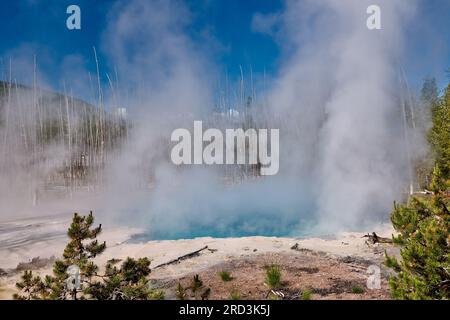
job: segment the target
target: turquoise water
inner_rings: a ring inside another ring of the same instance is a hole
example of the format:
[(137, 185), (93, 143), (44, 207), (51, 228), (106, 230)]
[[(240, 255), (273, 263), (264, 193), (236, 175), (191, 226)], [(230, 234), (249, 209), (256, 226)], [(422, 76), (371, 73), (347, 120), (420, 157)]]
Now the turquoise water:
[[(275, 236), (279, 237), (288, 236), (292, 237), (305, 236), (315, 223), (313, 219), (316, 210), (313, 193), (310, 189), (301, 187), (301, 183), (291, 179), (275, 178), (244, 183), (238, 185), (226, 186), (208, 183), (208, 178), (203, 186), (201, 182), (202, 177), (194, 176), (175, 188), (170, 188), (170, 193), (163, 189), (155, 191), (149, 194), (137, 194), (133, 201), (120, 212), (121, 224), (126, 225), (130, 224), (146, 231), (133, 239), (134, 241), (189, 239), (200, 237), (216, 237)], [(191, 181), (197, 182), (192, 185)]]
[(272, 217), (268, 217), (264, 219), (259, 218), (251, 220), (239, 221), (225, 225), (196, 225), (192, 224), (181, 229), (170, 229), (172, 230), (154, 228), (142, 233), (133, 236), (130, 242), (140, 242), (154, 240), (167, 240), (190, 239), (201, 237), (225, 238), (232, 237), (263, 236), (270, 237), (303, 237), (309, 235), (310, 226), (313, 224), (312, 221), (300, 221), (297, 219), (292, 219), (281, 221), (277, 221)]

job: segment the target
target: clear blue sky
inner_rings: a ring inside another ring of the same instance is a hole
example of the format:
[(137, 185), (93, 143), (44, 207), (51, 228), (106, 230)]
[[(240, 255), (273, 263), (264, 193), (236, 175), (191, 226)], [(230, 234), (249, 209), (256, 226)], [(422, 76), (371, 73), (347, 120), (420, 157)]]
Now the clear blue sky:
[[(103, 0), (3, 0), (0, 12), (0, 54), (3, 58), (21, 46), (28, 45), (37, 50), (38, 58), (41, 50), (46, 52), (46, 59), (39, 59), (40, 65), (55, 81), (60, 75), (59, 65), (67, 55), (78, 54), (92, 60), (92, 46), (99, 47), (101, 33), (104, 29), (108, 11), (115, 1)], [(216, 58), (219, 65), (233, 76), (238, 74), (240, 65), (251, 66), (256, 73), (265, 70), (270, 74), (276, 72), (280, 51), (277, 44), (268, 36), (253, 32), (251, 28), (252, 17), (257, 12), (266, 13), (280, 11), (284, 5), (282, 0), (190, 0), (187, 4), (195, 14), (192, 27), (200, 29), (207, 27), (220, 44), (227, 48)], [(450, 67), (450, 0), (430, 0), (421, 2), (418, 21), (408, 30), (408, 54), (403, 63), (412, 85), (417, 87), (426, 75), (436, 76), (441, 87), (448, 81), (445, 70)], [(66, 9), (69, 4), (78, 4), (82, 9), (82, 30), (74, 32), (65, 29)]]

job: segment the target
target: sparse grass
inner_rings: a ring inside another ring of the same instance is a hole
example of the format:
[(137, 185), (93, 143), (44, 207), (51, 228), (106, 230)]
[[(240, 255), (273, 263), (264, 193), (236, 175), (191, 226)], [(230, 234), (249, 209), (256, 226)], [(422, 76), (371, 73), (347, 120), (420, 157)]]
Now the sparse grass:
[(352, 293), (356, 294), (360, 294), (364, 293), (364, 289), (361, 287), (357, 285), (356, 285), (352, 287)]
[(230, 273), (226, 271), (223, 271), (219, 272), (219, 275), (222, 280), (226, 282), (229, 281), (231, 281), (233, 279)]
[(273, 289), (279, 288), (281, 284), (281, 270), (279, 266), (277, 265), (271, 265), (266, 267), (266, 282), (269, 287)]
[(237, 290), (233, 290), (230, 294), (230, 299), (233, 300), (241, 300), (241, 295)]
[(186, 298), (186, 292), (185, 288), (180, 284), (182, 283), (178, 283), (176, 291), (176, 295), (177, 299), (181, 300), (185, 300)]
[(164, 300), (165, 296), (165, 295), (164, 291), (159, 289), (155, 289), (150, 292), (149, 297), (150, 300)]
[(203, 285), (203, 283), (198, 274), (195, 274), (191, 282), (191, 289), (193, 293), (197, 292)]
[(201, 300), (208, 300), (209, 297), (211, 292), (211, 288), (206, 288), (201, 295)]
[(303, 291), (302, 292), (300, 296), (300, 299), (303, 300), (311, 300), (311, 296), (312, 296), (311, 290), (307, 289)]

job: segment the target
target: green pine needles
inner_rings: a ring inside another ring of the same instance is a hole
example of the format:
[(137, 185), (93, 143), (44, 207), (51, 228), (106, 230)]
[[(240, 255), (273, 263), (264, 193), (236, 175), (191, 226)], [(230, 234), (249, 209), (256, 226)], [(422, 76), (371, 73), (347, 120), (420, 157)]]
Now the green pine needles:
[[(55, 261), (52, 276), (47, 276), (43, 279), (38, 276), (33, 276), (32, 271), (25, 271), (16, 286), (19, 292), (12, 297), (16, 299), (24, 299), (28, 300), (35, 299), (67, 299), (132, 300), (162, 299), (163, 295), (162, 291), (156, 293), (150, 288), (147, 278), (151, 271), (150, 266), (150, 261), (147, 257), (136, 259), (128, 258), (118, 267), (114, 265), (120, 260), (115, 259), (108, 262), (104, 274), (99, 274), (99, 268), (94, 262), (94, 258), (104, 252), (107, 243), (99, 243), (97, 237), (102, 231), (101, 225), (93, 228), (94, 218), (92, 212), (86, 216), (81, 216), (75, 213), (67, 233), (70, 240), (63, 253), (62, 259)], [(70, 269), (75, 267), (76, 272), (76, 279)]]
[(450, 238), (450, 223), (449, 202), (442, 187), (441, 171), (436, 167), (433, 173), (432, 190), (434, 194), (431, 198), (420, 199), (413, 196), (407, 205), (399, 205), (395, 204), (391, 219), (395, 229), (401, 233), (394, 238), (394, 242), (402, 244), (401, 254), (402, 260), (398, 261), (395, 257), (386, 256), (386, 265), (394, 269), (396, 275), (390, 278), (390, 283), (392, 296), (397, 299), (450, 299), (450, 252), (449, 248)]
[(432, 174), (432, 180), (429, 186), (432, 195), (427, 195), (411, 197), (406, 205), (394, 204), (394, 210), (391, 216), (391, 220), (395, 229), (399, 232), (398, 236), (393, 238), (394, 243), (402, 245), (400, 262), (394, 257), (386, 255), (386, 265), (392, 268), (396, 274), (390, 278), (390, 283), (392, 296), (397, 299), (450, 299), (450, 215), (449, 211), (450, 203), (449, 193), (450, 189), (450, 84), (446, 89), (442, 97), (437, 97), (437, 86), (430, 81), (424, 87), (422, 94), (431, 105), (432, 117), (432, 126), (428, 133), (428, 138), (435, 164)]

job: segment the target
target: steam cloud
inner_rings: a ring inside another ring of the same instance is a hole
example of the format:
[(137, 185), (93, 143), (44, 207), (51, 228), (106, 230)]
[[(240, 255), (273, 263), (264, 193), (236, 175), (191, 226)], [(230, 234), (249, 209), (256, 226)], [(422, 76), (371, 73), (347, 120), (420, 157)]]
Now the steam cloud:
[[(107, 187), (96, 206), (103, 216), (146, 227), (150, 237), (159, 238), (188, 237), (194, 235), (221, 235), (264, 234), (295, 235), (301, 232), (331, 232), (362, 227), (385, 219), (408, 174), (404, 149), (401, 112), (396, 94), (398, 83), (397, 75), (405, 27), (415, 11), (415, 1), (377, 1), (382, 11), (382, 30), (368, 30), (366, 26), (366, 7), (373, 3), (367, 1), (286, 1), (283, 11), (267, 14), (255, 14), (252, 24), (253, 30), (274, 37), (284, 52), (279, 70), (267, 92), (266, 111), (273, 120), (269, 125), (280, 129), (280, 172), (277, 176), (245, 181), (239, 185), (227, 186), (222, 183), (216, 168), (192, 167), (180, 170), (166, 160), (170, 152), (164, 146), (174, 128), (192, 126), (194, 120), (200, 120), (208, 115), (214, 102), (214, 80), (218, 78), (219, 68), (215, 65), (211, 50), (188, 29), (192, 18), (188, 7), (177, 1), (153, 1), (133, 0), (117, 2), (108, 14), (108, 23), (103, 34), (101, 49), (117, 69), (120, 90), (106, 104), (130, 106), (130, 115), (134, 121), (134, 128), (120, 155), (106, 170)], [(154, 184), (149, 191), (136, 191), (133, 187), (142, 183), (142, 168), (151, 168)]]
[[(404, 182), (409, 169), (404, 154), (405, 147), (401, 129), (401, 116), (398, 98), (395, 94), (398, 87), (398, 72), (405, 25), (414, 13), (415, 2), (379, 1), (382, 17), (382, 30), (370, 31), (366, 27), (364, 11), (371, 3), (367, 1), (289, 1), (281, 17), (282, 31), (279, 40), (291, 54), (284, 66), (277, 84), (272, 93), (271, 103), (276, 109), (294, 121), (288, 128), (297, 128), (298, 146), (290, 157), (303, 166), (303, 172), (313, 172), (314, 186), (317, 191), (316, 206), (320, 229), (331, 230), (360, 226), (364, 222), (372, 222), (389, 213), (394, 197), (398, 195), (399, 183)], [(274, 24), (271, 16), (268, 24)]]

